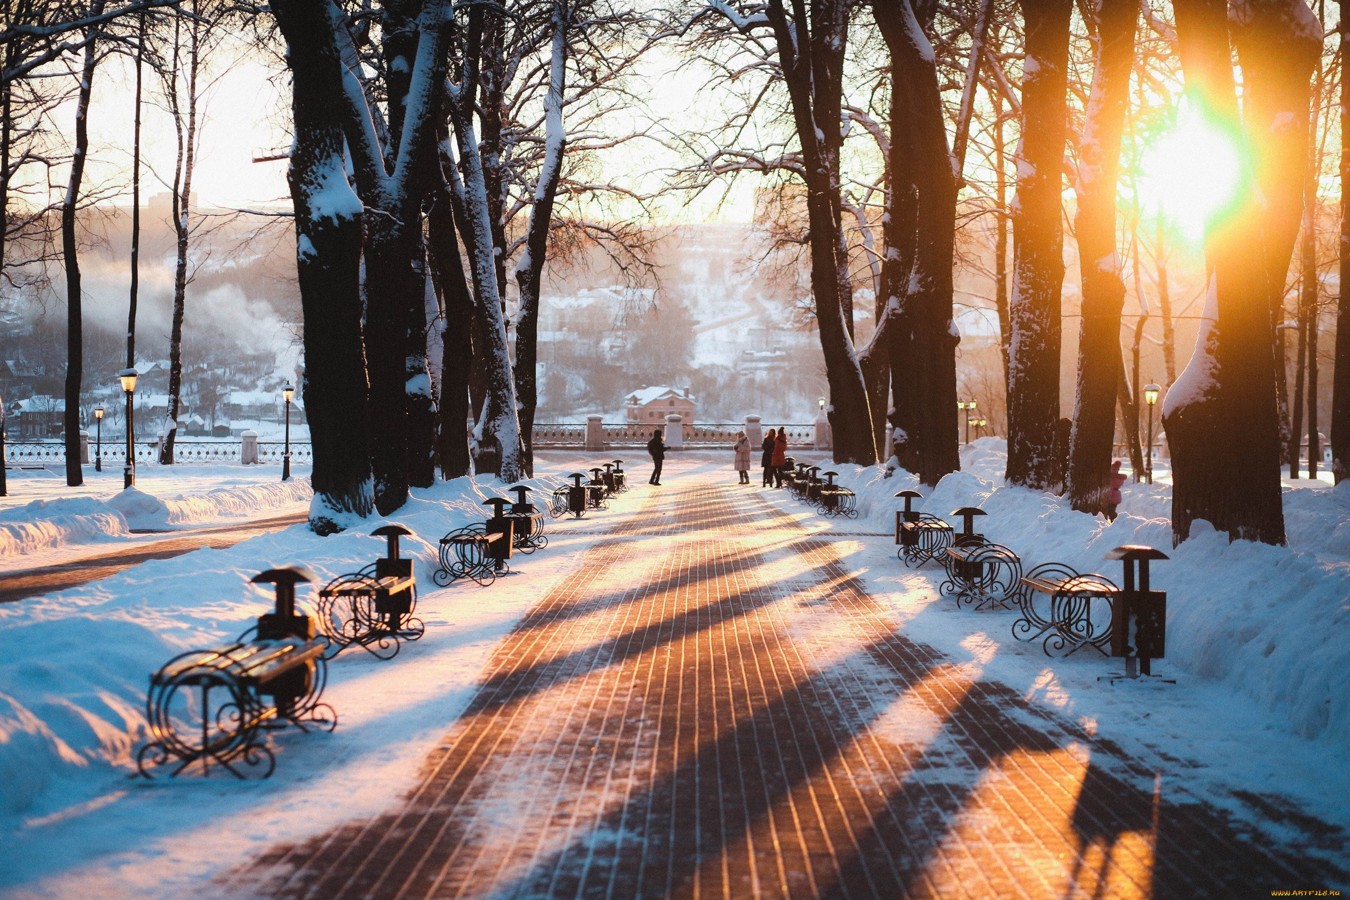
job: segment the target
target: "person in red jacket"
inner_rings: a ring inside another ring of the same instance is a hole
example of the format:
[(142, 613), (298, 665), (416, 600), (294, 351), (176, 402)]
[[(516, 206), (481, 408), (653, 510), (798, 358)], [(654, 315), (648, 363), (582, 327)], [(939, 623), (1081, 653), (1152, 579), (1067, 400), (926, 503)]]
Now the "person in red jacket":
[(1117, 507), (1122, 499), (1121, 488), (1128, 478), (1120, 472), (1121, 460), (1114, 460), (1111, 465), (1110, 484), (1105, 514), (1108, 521), (1114, 521), (1117, 515)]
[(772, 460), (774, 469), (775, 487), (782, 487), (783, 469), (786, 464), (787, 443), (785, 429), (780, 428), (776, 436)]

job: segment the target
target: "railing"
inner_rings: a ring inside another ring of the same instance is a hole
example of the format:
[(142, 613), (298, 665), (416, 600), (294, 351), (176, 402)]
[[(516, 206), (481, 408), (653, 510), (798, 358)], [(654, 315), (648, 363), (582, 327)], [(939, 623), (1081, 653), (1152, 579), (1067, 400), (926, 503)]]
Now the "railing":
[[(199, 441), (178, 439), (174, 446), (174, 463), (239, 464), (243, 447), (240, 441)], [(13, 467), (64, 465), (65, 445), (59, 441), (5, 442), (5, 463)], [(586, 424), (537, 423), (533, 430), (533, 446), (540, 449), (583, 447), (586, 441)], [(737, 433), (746, 427), (743, 423), (684, 424), (683, 443), (690, 447), (731, 447)], [(630, 423), (606, 423), (601, 426), (608, 446), (644, 446), (656, 429), (664, 432), (664, 426)], [(814, 440), (814, 425), (790, 424), (783, 426), (766, 426), (786, 429), (790, 449), (812, 444)], [(285, 451), (284, 441), (260, 441), (257, 445), (259, 465), (281, 464)], [(120, 466), (125, 464), (126, 447), (123, 441), (103, 442), (101, 455), (105, 465)], [(292, 441), (290, 445), (292, 463), (313, 463), (313, 449), (310, 441)], [(157, 463), (159, 450), (157, 442), (137, 442), (134, 453), (137, 462)], [(89, 449), (91, 465), (97, 454), (97, 447), (91, 442)]]
[[(174, 464), (193, 463), (236, 464), (241, 462), (242, 446), (239, 441), (194, 441), (181, 439), (174, 442)], [(18, 467), (30, 466), (63, 465), (65, 460), (65, 443), (54, 442), (5, 442), (5, 463)], [(285, 442), (258, 442), (258, 464), (281, 464), (285, 453)], [(101, 455), (105, 465), (121, 466), (125, 464), (126, 456), (125, 442), (103, 443)], [(137, 463), (157, 463), (159, 456), (158, 442), (138, 442), (133, 449)], [(312, 462), (313, 454), (311, 441), (292, 441), (290, 445), (292, 463)], [(89, 451), (91, 465), (98, 455), (97, 445), (90, 444)]]
[[(537, 448), (559, 448), (585, 445), (587, 424), (535, 423), (533, 430), (533, 446)], [(686, 446), (730, 446), (734, 443), (737, 433), (745, 428), (745, 423), (683, 424), (683, 441)], [(610, 446), (645, 445), (655, 431), (665, 432), (665, 424), (647, 423), (602, 423), (605, 444)], [(762, 426), (766, 432), (769, 426), (787, 429), (789, 447), (813, 443), (815, 436), (814, 425), (798, 425)]]

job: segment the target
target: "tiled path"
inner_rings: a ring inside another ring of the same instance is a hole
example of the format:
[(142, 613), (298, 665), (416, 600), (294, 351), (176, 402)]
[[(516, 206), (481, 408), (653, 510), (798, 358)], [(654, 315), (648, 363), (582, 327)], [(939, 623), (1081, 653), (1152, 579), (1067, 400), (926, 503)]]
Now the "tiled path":
[(1005, 686), (979, 680), (934, 650), (899, 634), (840, 565), (829, 541), (811, 537), (748, 490), (677, 482), (658, 491), (641, 490), (641, 514), (591, 551), (577, 578), (544, 598), (498, 650), (469, 709), (454, 724), (414, 793), (382, 817), (352, 824), (299, 846), (280, 846), (221, 886), (239, 894), (293, 897), (501, 896), (506, 897), (1266, 897), (1283, 888), (1349, 888), (1344, 875), (1301, 849), (1345, 839), (1292, 819), (1264, 834), (1245, 833), (1185, 792), (1183, 760), (1129, 760), (1073, 722), (1030, 706)]

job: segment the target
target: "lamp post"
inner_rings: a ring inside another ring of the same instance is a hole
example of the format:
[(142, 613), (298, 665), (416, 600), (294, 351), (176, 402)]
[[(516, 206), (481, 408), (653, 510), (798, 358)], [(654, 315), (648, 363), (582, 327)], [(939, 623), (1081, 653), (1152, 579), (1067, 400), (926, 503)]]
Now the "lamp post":
[(101, 425), (105, 412), (103, 407), (100, 405), (93, 410), (96, 421), (96, 453), (95, 468), (96, 472), (102, 472), (101, 447)]
[(977, 404), (975, 399), (965, 401), (957, 400), (958, 409), (966, 413), (965, 420), (964, 443), (968, 445), (970, 438), (969, 433), (971, 421), (973, 417), (973, 412), (976, 408)]
[(819, 397), (818, 400), (818, 407), (820, 415), (824, 415), (824, 411), (826, 403), (825, 397)]
[(283, 395), (285, 403), (285, 446), (283, 458), (282, 481), (289, 481), (291, 477), (290, 468), (291, 457), (290, 444), (290, 409), (294, 393), (294, 387), (288, 382), (283, 388)]
[(1144, 385), (1143, 392), (1145, 401), (1148, 408), (1147, 453), (1145, 472), (1147, 483), (1151, 485), (1153, 481), (1153, 471), (1152, 456), (1154, 409), (1160, 393), (1160, 387), (1155, 382)]
[(126, 462), (124, 468), (124, 489), (135, 485), (134, 408), (134, 394), (138, 373), (134, 366), (121, 370), (118, 376), (122, 389), (126, 396)]

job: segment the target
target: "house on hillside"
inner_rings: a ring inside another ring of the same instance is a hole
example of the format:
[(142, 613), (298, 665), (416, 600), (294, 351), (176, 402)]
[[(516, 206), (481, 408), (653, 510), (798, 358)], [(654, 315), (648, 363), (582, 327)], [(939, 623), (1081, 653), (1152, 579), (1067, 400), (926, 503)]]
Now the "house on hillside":
[(626, 420), (631, 425), (656, 425), (664, 423), (667, 415), (676, 414), (681, 416), (685, 425), (693, 424), (695, 407), (694, 397), (687, 388), (678, 388), (666, 386), (650, 386), (631, 392), (626, 397)]
[(11, 438), (28, 439), (54, 438), (60, 436), (64, 429), (64, 420), (65, 402), (63, 398), (44, 395), (37, 395), (27, 399), (7, 404), (6, 428)]

